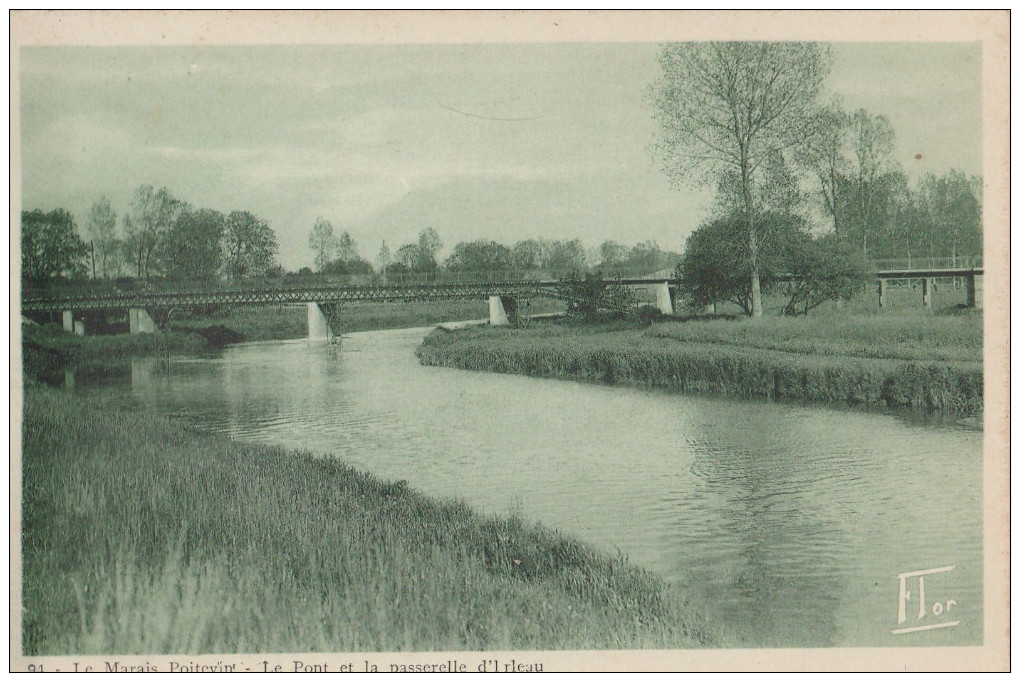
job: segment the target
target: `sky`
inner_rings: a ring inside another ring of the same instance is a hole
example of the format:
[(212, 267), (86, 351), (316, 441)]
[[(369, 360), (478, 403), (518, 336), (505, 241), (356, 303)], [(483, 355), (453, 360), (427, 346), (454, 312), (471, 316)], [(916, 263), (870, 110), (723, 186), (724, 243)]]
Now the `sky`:
[[(308, 237), (316, 217), (330, 219), (336, 231), (350, 231), (364, 257), (374, 263), (383, 240), (394, 251), (428, 225), (438, 230), (447, 255), (458, 241), (486, 238), (509, 244), (525, 238), (579, 238), (590, 247), (610, 238), (628, 245), (652, 239), (665, 249), (681, 251), (687, 237), (709, 214), (713, 194), (697, 188), (673, 189), (649, 148), (656, 131), (646, 93), (658, 73), (654, 43), (575, 44), (132, 47), (22, 47), (20, 54), (21, 208), (68, 209), (82, 228), (91, 204), (105, 194), (119, 213), (127, 212), (133, 190), (143, 184), (168, 187), (176, 196), (198, 207), (252, 211), (277, 230), (283, 267), (291, 271), (313, 263)], [(896, 156), (910, 178), (956, 169), (981, 174), (981, 52), (979, 43), (844, 43), (835, 45), (827, 92), (841, 96), (845, 107), (888, 116), (897, 134)]]

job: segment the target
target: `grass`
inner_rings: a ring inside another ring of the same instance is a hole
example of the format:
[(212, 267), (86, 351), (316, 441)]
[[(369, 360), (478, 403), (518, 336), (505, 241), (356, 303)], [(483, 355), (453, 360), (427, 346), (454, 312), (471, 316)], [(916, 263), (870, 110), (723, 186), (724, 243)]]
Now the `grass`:
[(436, 330), (416, 351), (422, 364), (587, 381), (647, 385), (685, 392), (709, 393), (740, 397), (910, 409), (926, 412), (978, 415), (983, 406), (983, 374), (980, 345), (980, 321), (977, 316), (877, 317), (856, 316), (839, 321), (826, 317), (774, 318), (760, 322), (723, 320), (660, 323), (647, 328), (622, 323), (606, 325), (548, 325), (522, 330), (480, 328), (447, 332)]
[(222, 325), (243, 335), (246, 341), (258, 341), (289, 340), (307, 337), (307, 315), (305, 306), (277, 305), (275, 306), (240, 306), (224, 307), (208, 310), (181, 311), (179, 315), (174, 315), (173, 326), (190, 329), (201, 329)]
[(23, 431), (23, 649), (30, 655), (168, 653), (699, 647), (712, 640), (675, 587), (617, 557), (603, 555), (574, 540), (514, 518), (480, 517), (461, 502), (430, 499), (400, 483), (383, 482), (340, 462), (192, 433), (172, 422), (99, 401), (85, 401), (36, 385), (26, 386)]
[(809, 317), (772, 319), (764, 326), (749, 320), (731, 321), (690, 321), (682, 323), (658, 323), (648, 330), (647, 335), (683, 343), (703, 343), (754, 348), (799, 354), (844, 357), (981, 363), (982, 359), (982, 323), (972, 315), (921, 316), (915, 315), (880, 316), (843, 315), (839, 320), (827, 317)]

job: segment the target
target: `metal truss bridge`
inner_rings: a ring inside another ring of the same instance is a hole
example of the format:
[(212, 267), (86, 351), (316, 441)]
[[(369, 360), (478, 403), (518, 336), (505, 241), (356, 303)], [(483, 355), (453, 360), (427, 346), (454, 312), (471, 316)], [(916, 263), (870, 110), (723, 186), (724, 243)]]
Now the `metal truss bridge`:
[[(286, 285), (216, 288), (166, 288), (132, 291), (76, 291), (72, 289), (57, 291), (27, 291), (22, 295), (21, 311), (85, 311), (127, 309), (142, 307), (158, 310), (175, 308), (241, 305), (268, 305), (310, 303), (329, 305), (363, 302), (415, 302), (460, 299), (486, 299), (492, 296), (530, 297), (541, 296), (563, 298), (562, 282), (550, 280), (506, 280), (460, 283), (436, 283), (412, 285), (353, 285), (321, 284), (293, 286)], [(668, 278), (605, 280), (610, 285), (646, 286), (669, 284), (675, 286), (676, 281)]]
[[(87, 311), (122, 310), (142, 307), (155, 310), (191, 307), (297, 304), (333, 305), (366, 302), (415, 302), (466, 299), (484, 300), (494, 296), (525, 298), (540, 296), (567, 299), (563, 280), (478, 280), (470, 282), (403, 284), (340, 284), (322, 283), (299, 285), (261, 285), (237, 287), (164, 287), (124, 291), (83, 287), (24, 291), (21, 300), (21, 311)], [(964, 278), (972, 289), (983, 268), (890, 269), (877, 271), (872, 274), (883, 290), (885, 281), (919, 279), (927, 286), (930, 279), (949, 278)], [(667, 287), (673, 294), (678, 285), (677, 279), (664, 277), (650, 278), (604, 279), (608, 285)]]

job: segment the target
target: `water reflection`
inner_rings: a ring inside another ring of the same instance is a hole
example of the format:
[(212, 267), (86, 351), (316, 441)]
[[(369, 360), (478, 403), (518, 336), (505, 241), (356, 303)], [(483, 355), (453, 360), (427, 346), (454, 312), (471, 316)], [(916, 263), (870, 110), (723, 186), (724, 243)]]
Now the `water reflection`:
[[(119, 395), (143, 407), (183, 417), (199, 428), (338, 457), (387, 479), (403, 479), (427, 493), (463, 498), (482, 512), (514, 513), (581, 537), (611, 553), (616, 551), (680, 584), (703, 613), (736, 644), (780, 646), (957, 644), (981, 642), (981, 433), (958, 428), (913, 426), (893, 417), (787, 405), (750, 403), (418, 366), (412, 351), (427, 330), (354, 334), (341, 351), (322, 344), (297, 342), (238, 345), (213, 358), (175, 358), (168, 377), (151, 359), (131, 362), (128, 376), (75, 382), (79, 394)], [(895, 637), (899, 572), (956, 564), (948, 582), (962, 618), (959, 628)]]

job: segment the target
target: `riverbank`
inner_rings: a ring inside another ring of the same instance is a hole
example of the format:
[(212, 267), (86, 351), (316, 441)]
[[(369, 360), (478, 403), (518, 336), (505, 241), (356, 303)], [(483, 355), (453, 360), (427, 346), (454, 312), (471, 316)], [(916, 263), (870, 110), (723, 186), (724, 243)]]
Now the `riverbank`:
[(745, 320), (666, 322), (643, 328), (628, 324), (592, 325), (548, 324), (524, 330), (485, 328), (433, 332), (416, 351), (421, 364), (575, 380), (660, 387), (680, 392), (709, 393), (736, 397), (830, 403), (857, 407), (908, 409), (929, 413), (948, 413), (980, 417), (983, 406), (983, 378), (980, 316), (847, 316), (838, 321), (827, 318), (768, 319), (760, 324)]
[[(133, 356), (172, 352), (179, 355), (200, 353), (211, 347), (210, 339), (199, 330), (162, 333), (120, 334), (97, 336), (79, 336), (64, 331), (57, 325), (41, 326), (27, 323), (22, 325), (22, 369), (25, 378), (53, 382), (54, 377), (63, 377), (63, 368), (73, 366), (97, 370), (115, 366)], [(213, 336), (213, 332), (207, 330), (206, 334)]]
[[(486, 302), (479, 300), (448, 300), (447, 301), (419, 302), (354, 303), (343, 307), (340, 316), (340, 327), (342, 333), (430, 326), (438, 323), (488, 319), (488, 308)], [(225, 307), (207, 313), (195, 312), (174, 318), (174, 326), (198, 329), (221, 325), (244, 336), (246, 341), (263, 341), (297, 339), (307, 336), (307, 316), (305, 306), (257, 306), (253, 307)], [(563, 311), (564, 302), (540, 297), (533, 299), (529, 311), (533, 314)]]
[(32, 383), (25, 390), (23, 437), (23, 557), (24, 649), (28, 654), (549, 649), (702, 647), (711, 642), (705, 628), (673, 587), (620, 558), (605, 556), (574, 540), (516, 519), (479, 516), (462, 503), (428, 498), (399, 483), (384, 482), (343, 463), (188, 431), (176, 422), (126, 409), (114, 402), (79, 398)]

